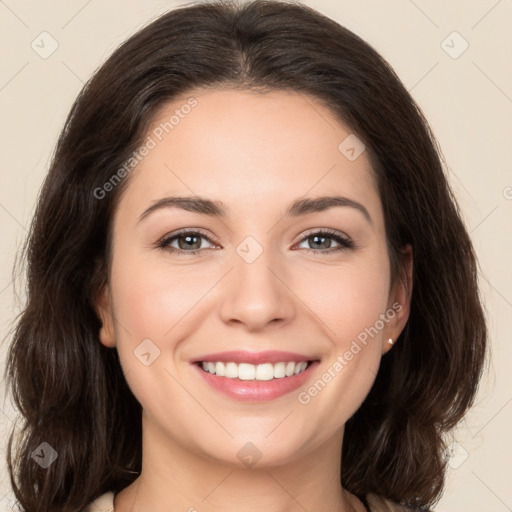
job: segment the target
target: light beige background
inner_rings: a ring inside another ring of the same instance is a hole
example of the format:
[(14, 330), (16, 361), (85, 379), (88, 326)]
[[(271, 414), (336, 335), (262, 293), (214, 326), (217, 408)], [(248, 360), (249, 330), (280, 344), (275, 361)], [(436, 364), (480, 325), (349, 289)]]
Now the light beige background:
[[(512, 0), (441, 1), (413, 0), (364, 1), (336, 0), (310, 0), (305, 2), (354, 31), (375, 47), (390, 63), (423, 110), (437, 137), (447, 161), (450, 180), (461, 206), (481, 263), (480, 280), (488, 314), (494, 359), (489, 373), (483, 381), (476, 405), (457, 431), (445, 494), (436, 508), (438, 512), (512, 511), (512, 438), (510, 431), (512, 416), (512, 391), (510, 372), (512, 356), (512, 241), (512, 70), (510, 65), (512, 53)], [(73, 101), (83, 84), (119, 43), (157, 15), (186, 2), (98, 0), (48, 1), (0, 0), (2, 63), (0, 70), (0, 91), (2, 156), (0, 167), (0, 217), (1, 235), (0, 258), (0, 335), (5, 337), (20, 306), (14, 299), (11, 271), (15, 253), (26, 233), (34, 208), (38, 191), (46, 172), (57, 137)], [(2, 399), (0, 439), (3, 443), (16, 418), (12, 405)], [(0, 466), (0, 511), (7, 510), (12, 502), (9, 480), (3, 462)], [(49, 37), (39, 35), (45, 30), (59, 43), (56, 51), (45, 60), (30, 46), (33, 41), (42, 48), (41, 37), (46, 37), (45, 49), (49, 48)], [(2, 346), (0, 357), (3, 366), (6, 346)], [(465, 47), (465, 40), (469, 46), (459, 57), (453, 58)]]

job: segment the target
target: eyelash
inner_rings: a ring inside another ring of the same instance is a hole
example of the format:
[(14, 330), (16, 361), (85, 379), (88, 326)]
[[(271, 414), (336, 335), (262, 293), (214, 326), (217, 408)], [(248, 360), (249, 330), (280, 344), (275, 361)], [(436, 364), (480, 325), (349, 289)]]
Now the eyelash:
[[(319, 235), (325, 238), (331, 238), (340, 244), (339, 246), (332, 249), (323, 250), (313, 249), (305, 249), (306, 251), (316, 253), (331, 253), (354, 248), (354, 243), (347, 237), (340, 234), (339, 232), (328, 229), (324, 229), (312, 232), (303, 237), (299, 242), (300, 243), (314, 235)], [(195, 255), (205, 249), (200, 249), (191, 251), (187, 251), (170, 247), (169, 244), (184, 234), (194, 235), (198, 235), (213, 244), (215, 243), (207, 236), (201, 232), (184, 229), (170, 236), (166, 236), (156, 243), (157, 247), (165, 250), (170, 253), (178, 253), (191, 255)]]

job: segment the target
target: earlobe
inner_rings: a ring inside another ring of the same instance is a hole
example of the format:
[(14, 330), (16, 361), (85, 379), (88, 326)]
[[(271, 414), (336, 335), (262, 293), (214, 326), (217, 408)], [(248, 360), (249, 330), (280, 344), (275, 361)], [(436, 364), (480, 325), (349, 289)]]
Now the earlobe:
[(113, 317), (109, 294), (109, 290), (107, 286), (105, 286), (100, 293), (96, 302), (96, 312), (102, 324), (99, 333), (99, 339), (101, 343), (107, 347), (111, 348), (116, 345)]
[(413, 284), (413, 258), (412, 247), (408, 244), (401, 250), (402, 256), (400, 270), (391, 291), (388, 306), (394, 312), (388, 323), (383, 337), (382, 350), (383, 354), (390, 350), (393, 346), (404, 328), (409, 318)]

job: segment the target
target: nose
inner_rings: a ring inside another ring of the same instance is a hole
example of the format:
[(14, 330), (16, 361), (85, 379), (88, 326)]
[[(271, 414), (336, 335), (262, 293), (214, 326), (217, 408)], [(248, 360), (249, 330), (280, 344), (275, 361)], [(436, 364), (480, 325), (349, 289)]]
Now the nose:
[(267, 324), (283, 325), (292, 321), (296, 311), (293, 292), (287, 285), (287, 276), (286, 269), (270, 257), (269, 251), (264, 250), (254, 261), (249, 262), (237, 254), (233, 257), (234, 267), (227, 279), (222, 295), (219, 311), (223, 322), (233, 324), (241, 324), (250, 332), (258, 331), (264, 329)]

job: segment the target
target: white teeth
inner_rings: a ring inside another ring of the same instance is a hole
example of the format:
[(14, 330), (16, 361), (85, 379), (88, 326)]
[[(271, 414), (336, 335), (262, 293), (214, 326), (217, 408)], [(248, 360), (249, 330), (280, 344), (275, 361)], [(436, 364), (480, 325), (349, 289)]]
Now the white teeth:
[(260, 364), (257, 366), (255, 376), (256, 380), (272, 380), (274, 377), (274, 369), (273, 364), (269, 363), (265, 363), (267, 364)]
[(226, 362), (225, 375), (223, 376), (230, 378), (238, 378), (238, 366), (237, 364), (232, 362), (228, 362), (227, 364)]
[(202, 362), (201, 365), (204, 371), (219, 376), (223, 376), (228, 378), (244, 380), (253, 380), (264, 381), (292, 376), (303, 372), (307, 368), (308, 363), (304, 361), (302, 362), (279, 362), (274, 364), (270, 363), (255, 365), (247, 363), (242, 363), (238, 364), (233, 362)]
[(279, 362), (274, 365), (274, 369), (273, 374), (274, 378), (282, 378), (286, 376), (285, 367), (286, 369), (286, 364), (283, 362)]
[(225, 374), (225, 364), (222, 362), (217, 362), (215, 365), (215, 374), (219, 376), (224, 376)]
[(293, 375), (294, 373), (295, 368), (295, 364), (294, 362), (290, 362), (286, 364), (285, 375), (288, 377)]
[(255, 366), (251, 364), (242, 363), (238, 365), (238, 378), (241, 380), (255, 380), (256, 368)]
[(307, 366), (307, 362), (301, 362), (296, 365), (294, 373), (296, 375), (304, 371)]

